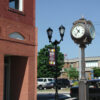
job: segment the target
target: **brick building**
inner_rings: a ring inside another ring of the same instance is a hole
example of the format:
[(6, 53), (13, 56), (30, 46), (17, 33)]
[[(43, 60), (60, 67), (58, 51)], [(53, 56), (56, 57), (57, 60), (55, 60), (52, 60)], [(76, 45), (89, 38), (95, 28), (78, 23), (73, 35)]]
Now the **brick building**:
[[(92, 76), (93, 72), (93, 68), (96, 67), (100, 67), (100, 57), (85, 57), (85, 69), (87, 80), (88, 78), (91, 79), (93, 75)], [(62, 71), (61, 77), (66, 77), (66, 75), (67, 75), (64, 71), (65, 68), (69, 68), (70, 66), (74, 67), (79, 71), (80, 70), (79, 67), (80, 63), (80, 59), (78, 58), (74, 58), (76, 59), (67, 59), (64, 61), (65, 63), (63, 68)]]
[(0, 0), (0, 100), (36, 100), (37, 94), (36, 96), (36, 92), (37, 86), (36, 88), (37, 67), (36, 69), (37, 63), (37, 31), (35, 25), (35, 0)]

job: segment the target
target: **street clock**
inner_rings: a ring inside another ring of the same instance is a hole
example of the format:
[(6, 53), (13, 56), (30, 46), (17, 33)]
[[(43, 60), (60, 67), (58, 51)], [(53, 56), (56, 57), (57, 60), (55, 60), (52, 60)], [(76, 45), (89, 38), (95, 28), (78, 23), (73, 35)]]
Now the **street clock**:
[(73, 26), (71, 36), (72, 34), (73, 38), (79, 39), (83, 37), (85, 34), (85, 26), (83, 24), (79, 23), (80, 24), (77, 24)]
[(74, 22), (72, 27), (71, 30), (71, 37), (74, 41), (75, 43), (80, 44), (90, 44), (91, 42), (95, 37), (95, 29), (91, 21), (87, 20), (83, 18), (80, 19)]

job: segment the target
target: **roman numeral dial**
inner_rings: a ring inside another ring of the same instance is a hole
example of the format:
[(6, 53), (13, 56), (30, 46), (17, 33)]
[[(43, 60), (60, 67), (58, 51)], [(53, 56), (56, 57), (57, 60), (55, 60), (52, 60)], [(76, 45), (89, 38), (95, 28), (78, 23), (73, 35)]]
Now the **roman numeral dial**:
[(74, 38), (81, 38), (85, 33), (85, 28), (81, 25), (76, 25), (76, 26), (72, 28), (72, 34)]

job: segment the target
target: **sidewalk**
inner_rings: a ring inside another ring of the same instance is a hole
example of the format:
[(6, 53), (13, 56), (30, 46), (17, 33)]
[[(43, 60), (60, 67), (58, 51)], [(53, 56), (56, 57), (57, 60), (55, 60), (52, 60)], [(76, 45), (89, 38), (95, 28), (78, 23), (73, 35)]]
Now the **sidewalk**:
[[(46, 89), (44, 90), (39, 90), (37, 91), (38, 99), (38, 100), (55, 100), (55, 89)], [(71, 89), (68, 88), (65, 88), (58, 90), (59, 99), (57, 100), (66, 100), (70, 98), (70, 94), (69, 90)], [(41, 99), (39, 99), (39, 98), (40, 98)]]
[[(46, 89), (42, 90), (37, 90), (37, 93), (40, 93), (38, 94), (43, 93), (41, 94), (46, 93), (51, 93), (49, 94), (55, 93), (55, 89)], [(63, 88), (59, 90), (58, 91), (59, 95), (61, 93), (70, 93), (70, 89), (68, 88)]]

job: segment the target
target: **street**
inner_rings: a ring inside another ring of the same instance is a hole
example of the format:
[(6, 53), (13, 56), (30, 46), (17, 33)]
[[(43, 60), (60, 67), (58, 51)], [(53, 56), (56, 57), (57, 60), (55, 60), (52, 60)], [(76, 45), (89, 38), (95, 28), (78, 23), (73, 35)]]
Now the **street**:
[[(37, 100), (55, 100), (55, 94), (53, 93), (38, 93), (37, 96)], [(65, 100), (71, 97), (70, 96), (68, 93), (60, 93), (58, 97), (59, 99), (60, 100)]]

